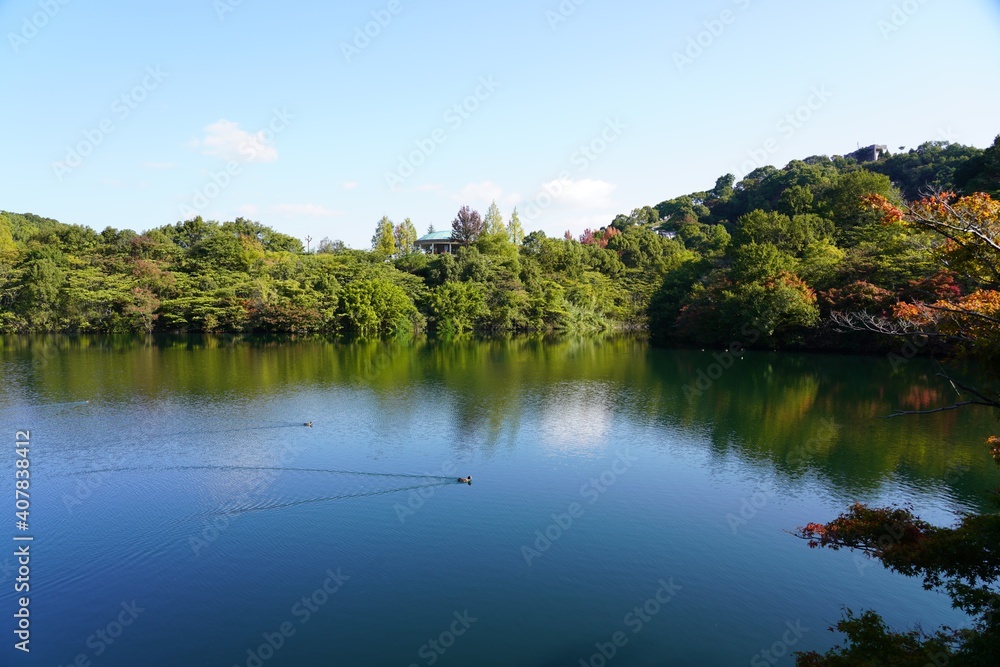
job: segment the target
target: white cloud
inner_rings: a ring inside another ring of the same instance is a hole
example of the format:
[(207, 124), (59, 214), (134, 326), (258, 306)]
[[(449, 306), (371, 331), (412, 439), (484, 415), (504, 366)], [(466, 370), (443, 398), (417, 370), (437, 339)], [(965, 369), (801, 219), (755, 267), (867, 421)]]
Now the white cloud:
[(346, 190), (353, 190), (357, 188), (359, 184), (357, 181), (347, 181), (342, 184), (342, 188)]
[(320, 205), (308, 204), (286, 204), (269, 207), (274, 212), (289, 215), (311, 217), (333, 217), (343, 215), (343, 212), (325, 207)]
[(218, 157), (227, 160), (237, 160), (250, 163), (264, 163), (276, 161), (279, 156), (274, 145), (266, 141), (266, 131), (251, 133), (240, 128), (239, 124), (225, 119), (220, 120), (205, 127), (205, 137), (199, 141), (194, 142), (195, 146), (201, 149), (202, 154)]
[(603, 181), (591, 179), (584, 179), (577, 181), (570, 179), (560, 179), (543, 184), (542, 188), (536, 196), (535, 201), (543, 193), (549, 193), (552, 197), (554, 206), (559, 206), (577, 209), (589, 209), (601, 207), (608, 207), (611, 203), (610, 197), (616, 189), (617, 185)]

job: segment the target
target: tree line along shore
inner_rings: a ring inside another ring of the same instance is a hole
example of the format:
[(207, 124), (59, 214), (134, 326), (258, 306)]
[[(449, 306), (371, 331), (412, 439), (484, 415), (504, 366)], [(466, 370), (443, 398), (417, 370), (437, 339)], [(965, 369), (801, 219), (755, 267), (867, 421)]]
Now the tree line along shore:
[[(993, 203), (1000, 194), (1000, 138), (986, 150), (944, 142), (930, 142), (907, 152), (808, 157), (781, 168), (760, 167), (738, 182), (731, 174), (720, 177), (713, 187), (619, 215), (604, 227), (554, 239), (537, 230), (526, 234), (516, 210), (506, 218), (494, 203), (484, 215), (463, 206), (444, 235), (452, 252), (426, 253), (417, 245), (421, 234), (412, 222), (377, 221), (370, 250), (355, 250), (327, 238), (307, 250), (300, 240), (248, 219), (218, 222), (195, 218), (139, 233), (110, 226), (99, 232), (32, 214), (0, 213), (0, 333), (66, 332), (71, 333), (216, 332), (312, 334), (370, 338), (425, 332), (438, 335), (558, 332), (580, 333), (643, 328), (658, 341), (704, 345), (782, 348), (861, 349), (874, 343), (850, 330), (900, 317), (906, 308), (969, 297), (995, 285), (995, 274), (971, 272), (943, 259), (957, 241), (915, 218), (913, 210), (934, 199), (955, 210), (975, 198)], [(998, 226), (987, 205), (977, 224)]]

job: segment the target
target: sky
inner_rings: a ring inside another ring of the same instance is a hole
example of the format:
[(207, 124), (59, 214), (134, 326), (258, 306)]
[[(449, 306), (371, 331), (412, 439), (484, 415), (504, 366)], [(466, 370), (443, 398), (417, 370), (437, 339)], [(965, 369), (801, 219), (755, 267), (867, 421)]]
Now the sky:
[(1000, 0), (843, 0), (833, 3), (750, 0), (675, 1), (535, 0), (469, 3), (396, 0), (266, 2), (262, 0), (175, 0), (169, 3), (65, 0), (0, 0), (0, 90), (4, 90), (0, 209), (48, 216), (67, 223), (141, 231), (197, 216), (222, 221), (244, 216), (305, 240), (338, 239), (355, 248), (368, 248), (379, 218), (411, 219), (419, 231), (447, 229), (461, 205), (484, 211), (494, 199), (506, 217), (516, 206), (525, 228), (557, 235), (609, 224), (615, 215), (714, 185), (725, 172), (741, 177), (755, 168), (816, 155), (843, 154), (874, 143), (911, 148), (931, 139), (987, 147), (1000, 132)]

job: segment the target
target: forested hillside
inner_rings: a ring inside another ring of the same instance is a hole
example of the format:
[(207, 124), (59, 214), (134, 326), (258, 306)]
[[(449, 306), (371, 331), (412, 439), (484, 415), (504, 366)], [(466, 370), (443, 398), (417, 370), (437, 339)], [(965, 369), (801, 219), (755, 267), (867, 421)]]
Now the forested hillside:
[(398, 225), (387, 219), (377, 222), (371, 251), (352, 250), (327, 239), (309, 253), (298, 240), (246, 219), (220, 223), (197, 218), (140, 233), (109, 228), (100, 232), (29, 214), (0, 213), (0, 332), (282, 332), (371, 337), (426, 331), (436, 334), (571, 331), (648, 327), (655, 339), (713, 345), (844, 347), (854, 344), (828, 322), (831, 312), (886, 312), (900, 302), (931, 302), (975, 289), (968, 276), (941, 268), (937, 252), (947, 244), (943, 236), (899, 220), (887, 222), (878, 200), (901, 206), (932, 192), (985, 193), (1000, 198), (1000, 137), (988, 150), (933, 141), (911, 151), (860, 164), (855, 158), (816, 156), (783, 167), (761, 167), (737, 183), (731, 175), (720, 177), (713, 188), (622, 214), (601, 229), (554, 240), (537, 231), (525, 235), (515, 212), (506, 221), (494, 204), (484, 217), (464, 207), (455, 218), (454, 233), (469, 243), (455, 255), (428, 256), (415, 249), (416, 227), (408, 220)]

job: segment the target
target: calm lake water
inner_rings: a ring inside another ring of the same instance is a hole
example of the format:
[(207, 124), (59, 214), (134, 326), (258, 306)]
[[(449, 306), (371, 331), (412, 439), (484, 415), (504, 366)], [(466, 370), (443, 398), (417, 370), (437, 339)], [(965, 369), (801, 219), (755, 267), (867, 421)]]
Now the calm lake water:
[[(814, 551), (786, 531), (811, 521), (831, 519), (853, 501), (910, 503), (928, 519), (949, 523), (957, 513), (980, 507), (998, 475), (981, 445), (997, 424), (989, 413), (965, 412), (887, 420), (893, 409), (927, 409), (950, 400), (931, 362), (916, 360), (894, 369), (886, 358), (752, 353), (723, 370), (710, 352), (658, 350), (631, 339), (337, 345), (325, 342), (248, 343), (208, 337), (161, 339), (0, 339), (0, 426), (4, 430), (3, 489), (14, 485), (14, 431), (31, 430), (31, 654), (14, 651), (13, 541), (0, 550), (0, 607), (3, 665), (423, 666), (790, 665), (790, 651), (829, 648), (837, 638), (827, 630), (845, 607), (879, 609), (893, 625), (964, 623), (945, 598), (848, 552)], [(13, 492), (3, 492), (6, 533), (15, 534)], [(471, 473), (472, 486), (454, 482)]]

